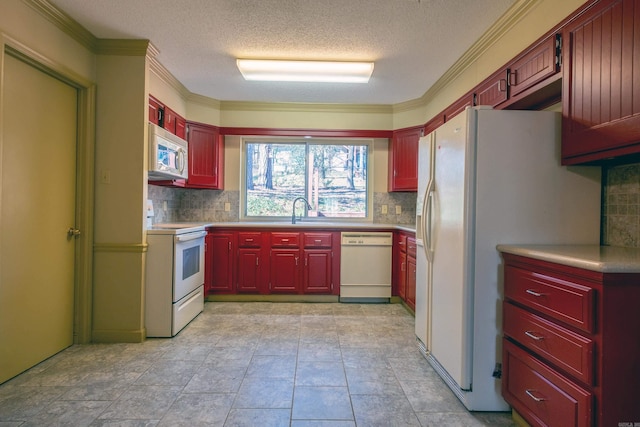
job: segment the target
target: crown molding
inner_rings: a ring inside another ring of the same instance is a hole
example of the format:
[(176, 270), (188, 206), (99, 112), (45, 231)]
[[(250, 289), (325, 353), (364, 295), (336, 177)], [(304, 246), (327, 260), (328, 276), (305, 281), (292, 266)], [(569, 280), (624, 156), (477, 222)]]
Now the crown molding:
[(156, 56), (159, 52), (153, 46), (154, 52), (147, 55), (149, 62), (149, 67), (150, 71), (157, 75), (161, 80), (169, 85), (179, 93), (182, 98), (187, 99), (191, 97), (192, 93), (177, 79), (173, 75), (166, 67), (158, 61)]
[(221, 108), (221, 101), (205, 96), (192, 93), (188, 93), (190, 94), (186, 97), (187, 101), (220, 110)]
[(92, 52), (96, 51), (98, 44), (98, 39), (90, 32), (63, 11), (47, 0), (23, 0), (25, 4), (32, 8), (57, 27)]
[(508, 10), (449, 68), (420, 98), (403, 103), (397, 104), (398, 110), (402, 109), (404, 105), (416, 105), (418, 102), (424, 105), (439, 92), (447, 86), (461, 74), (502, 37), (515, 25), (535, 7), (539, 4), (541, 0), (517, 0), (517, 2)]
[(373, 113), (388, 114), (393, 112), (392, 106), (384, 104), (357, 104), (303, 103), (288, 103), (284, 102), (278, 103), (258, 102), (236, 101), (220, 101), (221, 111), (257, 111), (318, 112), (353, 113)]
[(93, 52), (100, 55), (136, 56), (147, 56), (149, 47), (152, 46), (149, 40), (135, 39), (98, 39), (96, 48)]

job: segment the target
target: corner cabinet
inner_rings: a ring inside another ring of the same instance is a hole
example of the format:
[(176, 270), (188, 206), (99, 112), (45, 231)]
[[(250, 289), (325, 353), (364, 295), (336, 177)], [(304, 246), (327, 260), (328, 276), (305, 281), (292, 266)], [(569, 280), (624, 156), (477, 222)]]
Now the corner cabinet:
[(388, 192), (413, 191), (417, 191), (418, 167), (418, 159), (417, 159), (419, 140), (422, 135), (423, 126), (407, 128), (394, 131), (390, 143), (388, 167)]
[(567, 165), (585, 163), (593, 163), (617, 156), (640, 153), (640, 2), (633, 0), (601, 0), (563, 30), (563, 77), (562, 100), (563, 104), (562, 143), (562, 162)]
[[(503, 365), (502, 394), (506, 401), (532, 426), (608, 426), (631, 425), (640, 421), (637, 386), (640, 376), (640, 317), (637, 306), (640, 299), (640, 273), (604, 273), (520, 255), (515, 251), (499, 247), (503, 251), (504, 269), (503, 332)], [(572, 259), (566, 253), (560, 252), (558, 259)], [(602, 253), (596, 245), (593, 253)]]

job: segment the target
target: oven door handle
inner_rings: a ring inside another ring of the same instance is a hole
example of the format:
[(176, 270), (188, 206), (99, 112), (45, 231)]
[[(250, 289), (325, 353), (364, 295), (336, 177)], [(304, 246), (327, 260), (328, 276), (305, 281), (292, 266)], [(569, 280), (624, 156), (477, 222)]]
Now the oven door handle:
[(175, 241), (178, 242), (184, 242), (197, 239), (206, 236), (207, 232), (208, 231), (198, 231), (200, 232), (187, 233), (180, 235), (176, 235), (175, 237)]

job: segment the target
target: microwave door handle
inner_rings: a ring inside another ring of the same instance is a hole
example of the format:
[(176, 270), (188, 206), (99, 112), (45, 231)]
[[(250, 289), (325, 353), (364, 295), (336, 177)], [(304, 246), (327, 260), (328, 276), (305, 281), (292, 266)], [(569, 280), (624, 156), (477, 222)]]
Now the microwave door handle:
[(179, 149), (178, 152), (178, 164), (179, 170), (181, 174), (184, 172), (186, 161), (185, 157), (185, 152), (183, 149)]
[(175, 241), (178, 242), (184, 242), (204, 237), (208, 233), (205, 231), (199, 231), (201, 232), (192, 233), (188, 233), (181, 235), (176, 235), (175, 237)]

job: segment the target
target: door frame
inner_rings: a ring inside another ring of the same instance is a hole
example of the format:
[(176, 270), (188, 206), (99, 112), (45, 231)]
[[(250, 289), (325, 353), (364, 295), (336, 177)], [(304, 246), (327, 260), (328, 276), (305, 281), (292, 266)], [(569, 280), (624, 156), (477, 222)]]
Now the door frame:
[[(40, 71), (63, 82), (76, 89), (78, 107), (77, 116), (76, 201), (75, 215), (76, 219), (75, 228), (82, 231), (76, 241), (74, 270), (74, 320), (73, 343), (78, 344), (91, 342), (91, 332), (93, 281), (93, 256), (95, 149), (95, 124), (96, 84), (75, 73), (66, 66), (34, 50), (5, 34), (0, 31), (0, 163), (3, 155), (3, 114), (2, 109), (4, 62), (5, 55), (10, 55), (34, 67)], [(2, 177), (0, 173), (0, 191), (2, 191)]]

